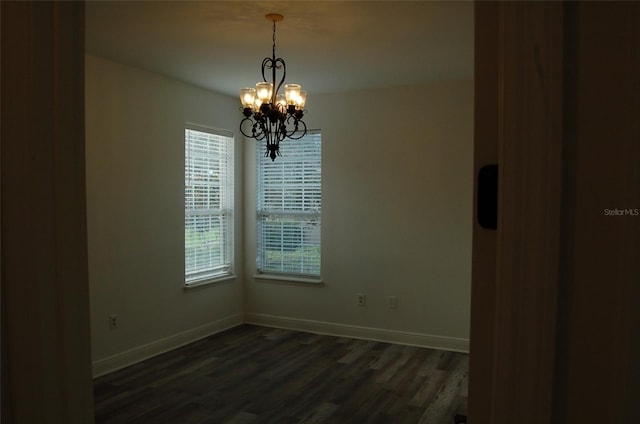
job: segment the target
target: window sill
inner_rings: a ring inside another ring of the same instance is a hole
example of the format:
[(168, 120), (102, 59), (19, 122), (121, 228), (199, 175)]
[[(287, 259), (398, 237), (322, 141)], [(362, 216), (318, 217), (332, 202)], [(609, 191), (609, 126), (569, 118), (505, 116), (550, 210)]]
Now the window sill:
[(276, 282), (289, 283), (298, 283), (307, 284), (320, 286), (324, 282), (319, 278), (296, 276), (276, 274), (255, 274), (254, 277), (257, 280), (263, 280)]
[(190, 283), (184, 283), (184, 288), (185, 290), (189, 289), (198, 288), (224, 282), (227, 281), (236, 279), (238, 277), (234, 274), (230, 274), (232, 275), (228, 275), (217, 277), (201, 280)]

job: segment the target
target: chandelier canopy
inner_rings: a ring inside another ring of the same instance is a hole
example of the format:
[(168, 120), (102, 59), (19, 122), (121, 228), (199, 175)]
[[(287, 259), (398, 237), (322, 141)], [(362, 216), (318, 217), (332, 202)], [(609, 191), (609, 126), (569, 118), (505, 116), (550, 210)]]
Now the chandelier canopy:
[[(284, 59), (276, 57), (276, 22), (283, 20), (283, 15), (271, 13), (264, 17), (273, 23), (273, 40), (272, 57), (266, 57), (262, 63), (262, 73), (263, 81), (256, 84), (255, 88), (249, 87), (240, 89), (240, 97), (243, 113), (245, 117), (240, 124), (240, 131), (246, 137), (266, 142), (266, 150), (265, 157), (270, 157), (274, 161), (279, 154), (279, 143), (286, 138), (293, 139), (300, 139), (306, 134), (307, 128), (303, 118), (307, 94), (299, 84), (292, 83), (284, 85), (284, 93), (278, 93), (285, 80), (286, 74), (286, 65)], [(276, 70), (283, 72), (276, 87)], [(271, 81), (267, 81), (267, 70), (271, 70)]]

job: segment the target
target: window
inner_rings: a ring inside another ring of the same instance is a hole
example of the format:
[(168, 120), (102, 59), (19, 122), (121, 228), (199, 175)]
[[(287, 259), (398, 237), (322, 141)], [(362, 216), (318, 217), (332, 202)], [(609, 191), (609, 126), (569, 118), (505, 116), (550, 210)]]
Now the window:
[(215, 279), (232, 275), (233, 229), (233, 135), (227, 131), (189, 126), (185, 130), (185, 285), (209, 282)]
[(308, 133), (300, 140), (286, 140), (281, 143), (282, 156), (273, 161), (264, 157), (264, 150), (256, 147), (257, 191), (257, 268), (259, 273), (319, 277), (321, 261), (321, 134), (317, 132)]

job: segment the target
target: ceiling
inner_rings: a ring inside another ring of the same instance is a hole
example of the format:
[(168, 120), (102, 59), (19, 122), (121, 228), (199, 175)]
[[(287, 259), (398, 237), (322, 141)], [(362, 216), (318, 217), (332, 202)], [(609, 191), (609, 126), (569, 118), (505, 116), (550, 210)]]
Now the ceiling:
[(473, 78), (473, 2), (390, 1), (236, 1), (87, 1), (86, 6), (85, 44), (87, 53), (162, 74), (218, 92), (235, 96), (240, 88), (253, 85), (261, 79), (260, 66), (265, 57), (272, 56), (272, 24), (263, 17), (272, 12), (283, 14), (285, 19), (278, 23), (276, 34), (277, 55), (287, 62), (287, 82), (301, 83), (309, 94), (335, 92), (423, 83), (435, 80)]

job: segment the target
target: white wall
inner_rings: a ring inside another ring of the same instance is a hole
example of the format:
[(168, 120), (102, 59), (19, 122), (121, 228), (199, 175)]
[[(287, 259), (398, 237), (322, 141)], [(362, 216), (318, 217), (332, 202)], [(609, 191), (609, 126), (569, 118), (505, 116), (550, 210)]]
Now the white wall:
[[(194, 289), (183, 289), (184, 257), (184, 123), (189, 122), (227, 129), (237, 133), (239, 114), (237, 100), (150, 73), (92, 56), (86, 56), (86, 140), (87, 208), (92, 340), (94, 374), (101, 373), (240, 322), (242, 318), (242, 279)], [(236, 134), (236, 261), (238, 274), (242, 272), (242, 138)], [(108, 320), (109, 314), (117, 314), (120, 328), (110, 331)]]
[[(255, 222), (254, 159), (254, 143), (247, 144), (245, 151), (246, 180), (245, 195), (245, 307), (246, 319), (252, 322), (465, 350), (468, 346), (470, 310), (473, 126), (473, 80), (434, 83), (429, 85), (326, 95), (309, 95), (308, 126), (323, 130), (322, 285), (288, 284), (255, 279)], [(367, 294), (366, 307), (356, 307), (356, 293)], [(398, 296), (398, 309), (388, 309), (388, 296)], [(286, 156), (286, 144), (280, 150)]]
[[(472, 210), (473, 88), (472, 80), (441, 82), (422, 86), (310, 96), (308, 124), (323, 131), (323, 285), (255, 281), (255, 240), (254, 141), (244, 141), (236, 132), (240, 117), (237, 100), (148, 72), (92, 56), (86, 56), (86, 133), (87, 207), (92, 340), (94, 374), (100, 374), (243, 321), (462, 350), (468, 349)], [(183, 289), (183, 150), (185, 121), (227, 129), (236, 133), (236, 280), (196, 289)], [(119, 329), (109, 330), (108, 315), (118, 314)], [(355, 293), (367, 294), (367, 306), (355, 306)], [(388, 309), (387, 296), (398, 296), (398, 309)]]

